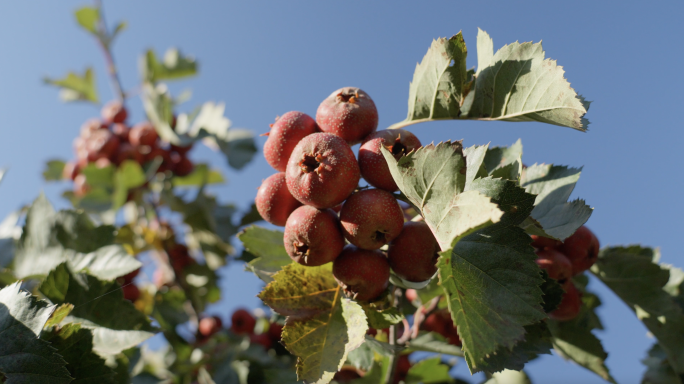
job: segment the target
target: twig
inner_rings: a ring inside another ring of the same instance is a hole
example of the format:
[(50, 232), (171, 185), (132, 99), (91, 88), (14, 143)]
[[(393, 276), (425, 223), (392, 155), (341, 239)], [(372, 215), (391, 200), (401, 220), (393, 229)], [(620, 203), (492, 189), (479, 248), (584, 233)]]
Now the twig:
[[(389, 369), (388, 373), (386, 377), (385, 384), (389, 384), (393, 383), (399, 359), (398, 356), (399, 350), (395, 348), (392, 354), (389, 358)], [(397, 344), (397, 329), (396, 325), (391, 325), (389, 328), (389, 344), (393, 346)], [(396, 292), (398, 288), (394, 287), (392, 289), (392, 306), (396, 307), (398, 303)]]
[[(99, 45), (103, 53), (111, 85), (115, 94), (119, 100), (123, 104), (125, 100), (126, 96), (123, 90), (109, 45), (109, 33), (107, 29), (101, 0), (95, 0), (96, 7), (98, 8), (98, 12), (100, 16), (100, 21), (98, 28), (100, 33), (97, 39)], [(107, 38), (107, 42), (103, 41), (103, 37)]]

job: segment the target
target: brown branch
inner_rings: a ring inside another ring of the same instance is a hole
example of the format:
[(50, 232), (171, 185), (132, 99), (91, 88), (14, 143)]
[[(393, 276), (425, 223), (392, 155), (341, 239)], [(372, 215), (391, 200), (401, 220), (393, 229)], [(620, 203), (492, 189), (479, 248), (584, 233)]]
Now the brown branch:
[[(123, 104), (125, 100), (126, 96), (119, 77), (109, 43), (109, 39), (110, 35), (107, 29), (101, 0), (95, 0), (95, 4), (98, 10), (100, 17), (100, 21), (98, 25), (99, 35), (97, 39), (99, 45), (102, 51), (110, 80), (110, 83), (114, 92), (119, 100)], [(103, 41), (103, 38), (107, 38), (107, 42)]]

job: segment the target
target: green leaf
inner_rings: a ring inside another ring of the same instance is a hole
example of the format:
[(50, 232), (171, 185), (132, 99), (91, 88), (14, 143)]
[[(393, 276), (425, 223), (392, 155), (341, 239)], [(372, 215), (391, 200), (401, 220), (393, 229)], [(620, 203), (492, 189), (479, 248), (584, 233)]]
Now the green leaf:
[(201, 186), (209, 184), (221, 184), (226, 182), (219, 170), (210, 170), (206, 164), (196, 164), (192, 173), (184, 177), (174, 177), (172, 180), (174, 187), (191, 186)]
[(544, 292), (543, 299), (543, 308), (546, 313), (549, 313), (556, 309), (560, 305), (563, 296), (565, 292), (561, 284), (556, 280), (549, 277), (546, 270), (542, 270), (544, 282), (541, 286), (542, 291)]
[(44, 328), (52, 327), (57, 325), (61, 323), (64, 318), (70, 314), (74, 307), (73, 304), (67, 304), (69, 303), (58, 306), (46, 323)]
[(522, 174), (520, 184), (527, 192), (536, 195), (535, 207), (530, 216), (537, 222), (526, 222), (523, 226), (537, 225), (544, 232), (544, 236), (557, 239), (562, 241), (571, 235), (589, 219), (593, 210), (581, 198), (568, 203), (568, 200), (580, 176), (581, 169), (542, 164), (536, 164), (525, 169)]
[(45, 181), (57, 181), (63, 179), (63, 170), (66, 162), (59, 160), (51, 160), (46, 163), (46, 167), (43, 173), (43, 177)]
[(16, 243), (22, 235), (22, 228), (18, 224), (21, 217), (23, 216), (22, 211), (18, 211), (10, 214), (0, 223), (0, 269), (1, 269), (9, 265), (15, 257)]
[(159, 60), (153, 50), (148, 50), (142, 58), (142, 63), (141, 68), (143, 73), (142, 76), (148, 82), (155, 83), (161, 80), (173, 80), (195, 75), (197, 72), (197, 64), (194, 58), (190, 56), (185, 56), (176, 48), (169, 48), (166, 52), (162, 61)]
[(681, 337), (684, 332), (684, 315), (682, 309), (677, 302), (664, 288), (668, 285), (670, 278), (670, 267), (657, 264), (660, 256), (658, 250), (637, 246), (627, 247), (608, 247), (601, 250), (598, 260), (591, 270), (598, 278), (631, 308), (646, 327), (655, 337), (663, 351), (667, 354), (669, 362), (678, 375), (684, 376), (684, 341)]
[(512, 349), (514, 345), (523, 340), (526, 332), (524, 327), (540, 321), (547, 317), (540, 305), (542, 298), (540, 269), (534, 261), (536, 257), (529, 238), (518, 225), (531, 212), (534, 196), (526, 193), (513, 182), (499, 179), (475, 179), (468, 187), (491, 198), (504, 213), (499, 222), (461, 238), (453, 249), (442, 252), (438, 264), (440, 282), (447, 295), (449, 308), (462, 340), (466, 359), (472, 372), (478, 371), (485, 358), (501, 347)]
[(283, 231), (271, 230), (256, 226), (251, 226), (246, 228), (238, 235), (238, 239), (242, 242), (246, 250), (258, 257), (246, 264), (246, 269), (251, 271), (266, 283), (270, 283), (273, 279), (273, 275), (287, 265), (291, 264), (292, 260), (287, 253), (284, 247), (283, 240)]
[(87, 31), (99, 37), (98, 25), (100, 22), (100, 16), (99, 9), (94, 7), (82, 7), (75, 11), (75, 16), (77, 21), (79, 25)]
[(410, 368), (404, 381), (407, 384), (417, 384), (421, 383), (425, 384), (438, 383), (452, 383), (453, 380), (449, 374), (450, 367), (448, 365), (441, 363), (441, 358), (439, 356), (422, 360), (415, 364)]
[(0, 345), (0, 373), (3, 377), (3, 382), (7, 384), (15, 384), (35, 382), (54, 384), (70, 383), (72, 379), (65, 367), (66, 363), (58, 353), (46, 342), (38, 338), (45, 324), (56, 307), (40, 300), (26, 292), (20, 292), (21, 283), (15, 283), (0, 290), (0, 333), (3, 341)]
[(368, 328), (363, 310), (359, 304), (342, 297), (342, 291), (332, 275), (330, 265), (318, 267), (307, 267), (294, 263), (284, 267), (282, 271), (273, 276), (274, 280), (266, 286), (259, 296), (273, 310), (288, 317), (282, 335), (282, 340), (287, 349), (297, 357), (297, 371), (298, 379), (311, 383), (328, 383), (346, 360), (348, 353), (361, 345), (365, 339), (365, 334)]
[(459, 356), (463, 357), (463, 350), (458, 346), (450, 344), (447, 341), (443, 336), (433, 332), (425, 332), (421, 331), (417, 337), (409, 341), (407, 345), (410, 351), (420, 351)]
[(367, 305), (363, 306), (367, 318), (368, 324), (370, 328), (379, 329), (383, 329), (387, 328), (392, 325), (400, 323), (404, 319), (404, 315), (396, 308), (392, 307), (382, 310), (378, 310)]
[(19, 278), (46, 275), (59, 264), (66, 262), (72, 271), (86, 271), (100, 279), (111, 280), (140, 268), (142, 264), (126, 252), (122, 246), (114, 244), (114, 226), (95, 226), (84, 212), (66, 211), (56, 212), (42, 193), (34, 202), (28, 211), (23, 233), (18, 243), (14, 265), (14, 273)]
[(123, 299), (123, 294), (117, 282), (104, 282), (92, 276), (81, 274), (75, 275), (70, 272), (65, 264), (61, 264), (51, 272), (39, 287), (40, 292), (56, 304), (72, 303), (75, 307), (70, 315), (65, 318), (63, 322), (81, 323), (82, 327), (93, 331), (93, 350), (100, 355), (113, 355), (139, 344), (153, 335), (154, 329), (145, 315), (138, 311), (130, 301)]
[(368, 371), (372, 368), (374, 360), (374, 353), (372, 349), (365, 341), (361, 346), (349, 352), (347, 359), (349, 363), (355, 367), (364, 371)]
[(81, 328), (81, 324), (67, 324), (59, 329), (43, 336), (43, 338), (51, 343), (52, 347), (56, 348), (58, 352), (67, 362), (67, 368), (70, 374), (74, 379), (74, 383), (111, 384), (116, 384), (114, 377), (114, 371), (106, 365), (104, 359), (92, 352), (93, 346), (93, 335), (91, 330)]
[(572, 128), (582, 131), (587, 131), (588, 120), (583, 118), (590, 105), (570, 87), (570, 83), (564, 77), (564, 70), (554, 60), (546, 59), (541, 43), (526, 42), (521, 44), (517, 42), (505, 46), (493, 54), (493, 42), (486, 32), (478, 30), (478, 69), (476, 74), (474, 87), (463, 102), (461, 118), (484, 120), (523, 121), (535, 121)]
[(491, 379), (487, 380), (484, 384), (530, 384), (532, 383), (524, 371), (504, 370), (505, 371), (494, 373)]
[(466, 177), (466, 163), (460, 142), (444, 142), (435, 146), (431, 144), (420, 148), (397, 161), (390, 152), (383, 148), (382, 152), (388, 164), (390, 171), (400, 190), (421, 213), (443, 250), (450, 249), (457, 238), (478, 229), (499, 221), (502, 213), (490, 199), (475, 191), (464, 192)]
[(658, 343), (655, 343), (650, 349), (646, 358), (642, 362), (647, 368), (642, 380), (641, 384), (680, 384), (682, 383), (681, 379), (674, 371), (668, 361), (667, 356)]
[(61, 88), (60, 97), (62, 100), (67, 102), (74, 101), (87, 101), (95, 103), (99, 102), (96, 88), (94, 72), (89, 66), (85, 71), (83, 75), (79, 75), (73, 72), (68, 72), (65, 78), (59, 79), (44, 78), (44, 82), (47, 84), (53, 85)]
[(484, 160), (484, 164), (489, 174), (491, 174), (496, 170), (504, 167), (508, 165), (513, 164), (521, 159), (524, 150), (520, 139), (509, 147), (496, 147), (488, 148)]
[(527, 362), (531, 361), (541, 354), (551, 354), (552, 342), (551, 334), (544, 321), (536, 324), (530, 325), (525, 327), (525, 339), (514, 346), (512, 350), (502, 347), (494, 354), (485, 359), (481, 367), (485, 371), (492, 373), (508, 369), (518, 371), (522, 370)]
[(125, 203), (130, 190), (141, 186), (146, 182), (145, 174), (140, 166), (137, 162), (130, 160), (125, 160), (117, 169), (114, 177), (115, 183), (115, 188), (113, 200), (113, 209), (118, 209)]
[(460, 106), (467, 91), (467, 78), (466, 61), (467, 51), (461, 31), (456, 35), (448, 39), (442, 38), (433, 41), (431, 46), (420, 64), (417, 64), (412, 81), (409, 88), (409, 98), (408, 115), (405, 121), (399, 124), (406, 125), (425, 121), (443, 119), (454, 119), (460, 116)]

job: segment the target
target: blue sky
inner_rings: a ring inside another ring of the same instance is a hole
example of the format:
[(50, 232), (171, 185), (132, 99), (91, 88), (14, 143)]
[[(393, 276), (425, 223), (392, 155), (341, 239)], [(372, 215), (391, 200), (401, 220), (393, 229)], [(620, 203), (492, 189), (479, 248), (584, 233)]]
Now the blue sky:
[[(128, 20), (129, 27), (113, 46), (125, 88), (134, 89), (138, 83), (137, 59), (144, 49), (153, 48), (161, 53), (173, 45), (200, 60), (200, 76), (170, 85), (174, 92), (192, 87), (194, 96), (185, 106), (187, 111), (207, 100), (226, 102), (226, 115), (237, 125), (263, 134), (276, 116), (295, 109), (314, 115), (318, 105), (331, 91), (344, 86), (359, 86), (371, 95), (379, 110), (381, 128), (405, 118), (409, 84), (417, 61), (421, 60), (433, 38), (453, 35), (462, 29), (469, 48), (468, 66), (476, 66), (475, 37), (479, 26), (491, 35), (496, 49), (511, 41), (543, 41), (546, 54), (563, 66), (573, 87), (593, 103), (588, 117), (591, 122), (588, 133), (535, 123), (471, 122), (430, 123), (409, 127), (425, 143), (463, 138), (466, 146), (477, 144), (507, 145), (522, 138), (525, 163), (543, 162), (585, 167), (573, 196), (585, 199), (595, 210), (588, 224), (604, 245), (640, 243), (661, 248), (663, 262), (684, 266), (680, 243), (684, 227), (684, 200), (677, 197), (684, 184), (679, 173), (684, 127), (678, 114), (684, 104), (684, 78), (681, 71), (684, 3), (665, 0), (654, 5), (636, 1), (510, 2), (405, 1), (383, 2), (221, 2), (119, 1), (104, 1), (108, 21)], [(4, 2), (0, 21), (0, 167), (11, 168), (0, 186), (0, 217), (32, 201), (42, 189), (59, 208), (68, 206), (59, 196), (66, 184), (45, 184), (40, 175), (46, 159), (72, 157), (71, 143), (83, 121), (99, 114), (99, 109), (83, 104), (64, 105), (57, 100), (57, 91), (41, 84), (42, 76), (62, 77), (68, 70), (82, 71), (88, 64), (95, 67), (101, 98), (106, 101), (112, 96), (100, 53), (91, 38), (77, 28), (71, 13), (82, 1)], [(639, 362), (652, 342), (632, 313), (597, 281), (591, 285), (605, 303), (599, 310), (607, 330), (598, 333), (609, 353), (608, 364), (619, 383), (638, 383), (643, 367)], [(228, 169), (220, 155), (203, 148), (192, 151), (192, 159), (220, 166), (230, 182), (212, 189), (225, 203), (231, 201), (246, 209), (261, 181), (273, 172), (261, 155), (241, 172)], [(240, 293), (227, 294), (212, 311), (226, 318), (235, 306), (257, 307), (260, 282), (237, 265), (223, 271), (225, 289)], [(597, 377), (554, 356), (545, 356), (528, 366), (534, 382), (603, 382)], [(136, 98), (129, 103), (133, 122), (143, 119), (142, 107)]]

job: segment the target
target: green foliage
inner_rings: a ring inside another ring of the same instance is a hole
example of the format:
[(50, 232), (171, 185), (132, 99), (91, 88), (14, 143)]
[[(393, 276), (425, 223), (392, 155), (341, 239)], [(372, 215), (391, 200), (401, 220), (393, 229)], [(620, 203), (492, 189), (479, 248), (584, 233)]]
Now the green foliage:
[(297, 365), (297, 379), (312, 383), (328, 383), (346, 360), (348, 353), (361, 345), (365, 340), (364, 336), (368, 328), (363, 310), (359, 304), (342, 297), (342, 290), (332, 276), (329, 264), (319, 267), (307, 267), (294, 263), (285, 267), (273, 276), (273, 280), (258, 296), (275, 311), (288, 317), (282, 336), (286, 348), (298, 358)]
[(188, 187), (192, 186), (199, 187), (210, 184), (221, 184), (226, 182), (222, 174), (217, 170), (210, 170), (207, 164), (195, 164), (193, 172), (185, 177), (174, 177), (172, 180), (174, 187)]
[(101, 21), (100, 13), (98, 8), (90, 7), (83, 7), (75, 11), (75, 16), (77, 21), (79, 25), (87, 31), (94, 35), (99, 36), (99, 32), (98, 27)]
[(503, 347), (499, 348), (495, 353), (484, 359), (481, 369), (490, 372), (498, 372), (507, 369), (518, 371), (522, 370), (526, 363), (534, 359), (541, 354), (551, 354), (552, 342), (551, 334), (545, 322), (541, 322), (525, 327), (525, 339), (518, 343), (511, 349)]
[(463, 357), (463, 352), (461, 348), (457, 346), (448, 343), (444, 337), (434, 332), (420, 332), (418, 336), (408, 342), (408, 347), (410, 351), (419, 351), (430, 352)]
[(177, 48), (171, 48), (166, 51), (162, 61), (159, 60), (153, 50), (148, 50), (141, 60), (142, 77), (147, 81), (154, 83), (163, 80), (173, 80), (196, 75), (197, 73), (197, 63), (193, 57), (183, 55)]
[(66, 362), (48, 343), (38, 338), (41, 334), (43, 327), (56, 307), (49, 305), (25, 292), (20, 292), (20, 283), (15, 283), (0, 290), (0, 331), (3, 341), (0, 345), (0, 375), (4, 375), (4, 382), (8, 384), (15, 384), (33, 382), (38, 378), (41, 383), (52, 384), (70, 383), (72, 379), (65, 368)]
[(505, 46), (494, 53), (492, 40), (486, 32), (479, 30), (477, 40), (478, 69), (475, 73), (466, 69), (465, 62), (467, 51), (461, 32), (449, 39), (442, 38), (434, 41), (421, 63), (417, 65), (409, 90), (409, 110), (407, 119), (390, 127), (397, 128), (421, 122), (450, 119), (500, 120), (517, 122), (522, 121), (535, 121), (573, 128), (585, 132), (589, 123), (584, 117), (590, 104), (576, 93), (565, 78), (563, 69), (552, 60), (546, 59), (541, 43), (515, 43)]
[(531, 381), (524, 371), (506, 370), (500, 372), (494, 373), (491, 378), (482, 384), (531, 384)]
[(441, 358), (438, 356), (422, 360), (417, 363), (410, 368), (404, 381), (407, 384), (417, 384), (421, 383), (425, 384), (442, 383), (453, 383), (453, 380), (449, 374), (450, 367), (441, 362)]
[(60, 99), (66, 102), (77, 101), (87, 101), (95, 103), (99, 103), (95, 81), (95, 76), (92, 68), (88, 67), (82, 75), (72, 72), (68, 72), (64, 78), (60, 79), (44, 78), (44, 83), (60, 87)]
[(39, 287), (40, 292), (52, 302), (56, 304), (70, 303), (75, 306), (72, 312), (62, 322), (81, 323), (83, 328), (92, 329), (93, 337), (93, 350), (100, 355), (114, 355), (124, 350), (135, 346), (152, 336), (155, 330), (151, 325), (147, 317), (136, 309), (131, 302), (123, 299), (123, 295), (116, 282), (107, 282), (99, 280), (91, 275), (75, 274), (69, 271), (64, 263), (52, 270)]
[(266, 283), (270, 283), (273, 279), (273, 275), (282, 269), (283, 267), (292, 263), (291, 259), (287, 253), (283, 244), (283, 232), (276, 230), (270, 230), (256, 226), (251, 226), (246, 228), (238, 235), (238, 239), (242, 242), (246, 250), (257, 257), (246, 264), (246, 269), (251, 271)]
[(21, 212), (13, 212), (4, 219), (0, 224), (0, 269), (8, 266), (13, 259), (15, 254), (16, 242), (20, 238), (22, 231), (18, 224), (21, 217), (23, 216)]
[(46, 168), (43, 173), (44, 180), (49, 181), (57, 181), (63, 179), (63, 170), (66, 162), (59, 160), (51, 160), (46, 163)]
[(647, 357), (642, 361), (647, 367), (647, 369), (642, 380), (642, 384), (681, 384), (681, 380), (674, 371), (668, 361), (667, 355), (663, 350), (658, 343), (655, 343), (648, 352)]

